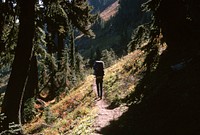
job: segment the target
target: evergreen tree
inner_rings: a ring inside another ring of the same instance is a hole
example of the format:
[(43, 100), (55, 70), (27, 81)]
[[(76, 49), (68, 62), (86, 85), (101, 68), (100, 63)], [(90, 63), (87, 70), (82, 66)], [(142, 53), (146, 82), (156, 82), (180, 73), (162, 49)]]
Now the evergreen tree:
[(105, 65), (105, 67), (108, 67), (112, 65), (113, 63), (114, 65), (114, 63), (117, 59), (117, 57), (115, 53), (112, 49), (109, 50), (105, 49), (107, 50), (103, 50), (101, 54), (102, 56), (101, 60), (104, 61)]
[[(65, 55), (66, 55), (68, 51), (66, 50), (76, 50), (74, 49), (65, 49), (67, 41), (68, 40), (70, 41), (69, 44), (74, 43), (73, 39), (70, 34), (73, 26), (73, 29), (77, 28), (82, 32), (89, 36), (94, 36), (94, 34), (90, 29), (91, 25), (95, 20), (96, 16), (90, 14), (90, 10), (92, 9), (87, 3), (87, 1), (78, 2), (76, 1), (54, 1), (50, 2), (48, 1), (44, 1), (44, 6), (47, 8), (41, 9), (44, 15), (45, 13), (46, 15), (43, 24), (44, 26), (46, 22), (47, 27), (47, 35), (49, 35), (47, 38), (46, 43), (47, 41), (47, 47), (50, 52), (52, 57), (56, 56), (56, 57), (52, 59), (57, 59), (57, 63), (55, 66), (52, 62), (54, 68), (50, 68), (46, 70), (48, 71), (49, 69), (50, 75), (52, 77), (48, 78), (51, 79), (50, 83), (52, 92), (49, 93), (56, 93), (57, 93), (58, 87), (63, 87), (65, 86), (63, 82), (66, 82), (63, 80), (73, 80), (76, 78), (75, 75), (74, 65), (75, 55), (68, 55), (67, 61), (70, 62), (74, 62), (66, 65), (70, 66), (71, 64), (71, 69), (68, 68), (70, 67), (65, 68), (63, 63), (67, 63), (63, 61), (67, 60), (66, 59), (66, 56), (63, 55), (63, 51), (65, 50)], [(68, 76), (73, 76), (71, 77), (66, 77), (62, 75), (67, 73), (62, 69), (66, 69), (67, 71)], [(79, 21), (73, 19), (78, 17)], [(54, 94), (55, 95), (50, 97), (53, 97), (49, 99), (51, 99), (56, 95)]]
[[(41, 8), (42, 6), (35, 10), (36, 1), (23, 1), (19, 0), (16, 7), (19, 7), (20, 12), (19, 19), (20, 23), (19, 30), (17, 46), (15, 50), (15, 56), (12, 68), (12, 70), (7, 89), (5, 95), (2, 107), (2, 112), (7, 116), (3, 123), (4, 124), (3, 128), (7, 129), (9, 123), (14, 122), (17, 124), (21, 124), (21, 110), (23, 107), (23, 98), (26, 89), (30, 95), (30, 83), (32, 87), (32, 84), (36, 82), (38, 77), (32, 77), (32, 75), (37, 76), (37, 72), (36, 68), (37, 64), (37, 60), (35, 54), (37, 54), (37, 57), (40, 58), (40, 53), (45, 54), (44, 59), (46, 56), (47, 61), (51, 61), (49, 65), (43, 67), (49, 67), (46, 73), (50, 72), (51, 76), (49, 81), (51, 84), (50, 96), (53, 97), (55, 96), (55, 89), (54, 85), (58, 85), (55, 82), (54, 74), (56, 76), (54, 56), (53, 52), (54, 52), (52, 41), (57, 34), (58, 38), (58, 58), (64, 56), (60, 53), (64, 51), (64, 43), (63, 41), (66, 35), (69, 31), (69, 22), (71, 22), (73, 26), (77, 28), (82, 32), (91, 37), (95, 37), (94, 33), (90, 30), (92, 23), (96, 20), (96, 15), (89, 14), (92, 8), (87, 4), (87, 1), (75, 1), (77, 0), (69, 1), (50, 1), (44, 0), (44, 8)], [(34, 40), (35, 32), (47, 24), (47, 33), (51, 36), (48, 44), (47, 42), (49, 55), (45, 49), (46, 48), (45, 44), (33, 45), (38, 42)], [(0, 14), (4, 21), (6, 17), (5, 14)], [(6, 25), (1, 22), (1, 29)], [(0, 33), (1, 39), (4, 33)], [(14, 24), (16, 20), (14, 15)], [(12, 12), (8, 12), (8, 14), (12, 14)], [(5, 2), (12, 2), (9, 0)], [(45, 61), (39, 61), (40, 63)], [(36, 31), (34, 30), (36, 26)], [(20, 132), (17, 134), (21, 134)]]
[(70, 53), (71, 63), (72, 77), (72, 81), (75, 82), (76, 80), (75, 68), (76, 64), (76, 59), (75, 54), (76, 56), (75, 51), (75, 45), (74, 32), (73, 27), (71, 27), (70, 38)]
[[(22, 100), (25, 89), (26, 83), (27, 85), (28, 74), (30, 70), (30, 60), (32, 56), (33, 41), (34, 33), (34, 18), (35, 20), (34, 11), (35, 1), (17, 1), (20, 5), (20, 22), (18, 44), (16, 49), (14, 62), (13, 63), (11, 75), (9, 81), (5, 95), (2, 107), (2, 112), (5, 114), (6, 118), (3, 122), (3, 129), (7, 129), (8, 128), (8, 124), (13, 122), (17, 124), (21, 123), (21, 112)], [(17, 134), (21, 134), (20, 132)]]

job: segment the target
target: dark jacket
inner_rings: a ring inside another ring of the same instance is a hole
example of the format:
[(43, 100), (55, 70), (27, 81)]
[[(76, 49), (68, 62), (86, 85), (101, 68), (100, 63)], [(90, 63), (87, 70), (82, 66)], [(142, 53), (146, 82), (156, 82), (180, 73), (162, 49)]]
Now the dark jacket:
[(94, 75), (97, 76), (104, 76), (104, 62), (102, 61), (95, 61), (93, 68), (94, 70)]

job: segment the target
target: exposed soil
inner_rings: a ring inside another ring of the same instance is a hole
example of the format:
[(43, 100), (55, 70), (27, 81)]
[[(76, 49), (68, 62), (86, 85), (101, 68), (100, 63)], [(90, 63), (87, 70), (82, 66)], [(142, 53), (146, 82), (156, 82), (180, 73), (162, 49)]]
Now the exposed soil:
[[(109, 105), (104, 98), (104, 97), (101, 99), (97, 99), (96, 102), (96, 106), (98, 110), (94, 125), (93, 124), (94, 130), (95, 132), (91, 135), (101, 135), (100, 130), (105, 127), (109, 125), (110, 123), (110, 121), (117, 120), (122, 114), (128, 110), (128, 107), (124, 105), (122, 105), (113, 109), (108, 109)], [(96, 85), (94, 81), (93, 88), (94, 92), (97, 93), (96, 89)]]

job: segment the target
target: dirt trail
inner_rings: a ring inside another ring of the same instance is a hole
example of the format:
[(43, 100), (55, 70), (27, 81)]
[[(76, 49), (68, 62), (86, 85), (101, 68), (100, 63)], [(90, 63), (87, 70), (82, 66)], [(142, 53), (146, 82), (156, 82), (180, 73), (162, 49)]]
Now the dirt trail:
[[(95, 130), (95, 132), (91, 135), (101, 135), (101, 133), (99, 131), (104, 127), (105, 127), (110, 124), (110, 121), (115, 120), (117, 120), (126, 110), (127, 112), (128, 107), (126, 106), (120, 106), (116, 108), (112, 109), (108, 109), (108, 103), (106, 103), (105, 98), (104, 100), (104, 96), (100, 101), (99, 98), (96, 102), (96, 106), (98, 110), (96, 120), (95, 118), (95, 122), (93, 126)], [(96, 94), (96, 85), (94, 82), (93, 87), (93, 89)]]

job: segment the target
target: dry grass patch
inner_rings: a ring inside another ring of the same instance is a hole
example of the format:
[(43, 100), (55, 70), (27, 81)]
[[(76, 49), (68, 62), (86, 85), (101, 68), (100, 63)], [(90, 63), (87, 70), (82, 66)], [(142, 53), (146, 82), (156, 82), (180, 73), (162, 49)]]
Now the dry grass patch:
[[(51, 106), (48, 106), (49, 110), (46, 112), (44, 112), (43, 116), (37, 121), (32, 121), (31, 124), (27, 124), (24, 126), (25, 132), (26, 133), (32, 133), (38, 131), (43, 134), (47, 135), (54, 134), (59, 134), (71, 131), (72, 132), (74, 128), (78, 126), (80, 120), (81, 122), (83, 118), (84, 120), (86, 116), (89, 117), (96, 116), (90, 113), (94, 113), (93, 109), (95, 97), (95, 95), (93, 92), (92, 85), (93, 87), (93, 81), (94, 77), (91, 75), (86, 78), (83, 84), (69, 91), (65, 98), (59, 102)], [(50, 120), (49, 124), (46, 120), (48, 116)], [(44, 129), (44, 125), (47, 124), (47, 125)], [(40, 131), (41, 129), (42, 127), (42, 131)]]
[(145, 54), (141, 51), (137, 50), (133, 52), (119, 60), (118, 62), (106, 70), (106, 75), (104, 81), (104, 86), (106, 98), (110, 103), (115, 102), (119, 102), (123, 99), (128, 95), (133, 92), (136, 85), (137, 79), (138, 76), (136, 72), (138, 65), (134, 63), (136, 63), (142, 61), (143, 57), (142, 56), (139, 60), (138, 58)]
[[(67, 95), (63, 99), (57, 103), (53, 105), (48, 106), (47, 110), (40, 119), (24, 126), (24, 129), (26, 129), (26, 133), (38, 133), (47, 135), (56, 134), (66, 134), (70, 135), (83, 134), (89, 134), (93, 133), (93, 126), (94, 120), (97, 115), (97, 109), (95, 106), (95, 100), (96, 96), (94, 91), (93, 93), (94, 75), (89, 75), (91, 76), (86, 77), (85, 81), (77, 87), (69, 91)], [(105, 96), (106, 100), (111, 103), (114, 102), (119, 103), (132, 92), (133, 92), (136, 84), (137, 74), (139, 72), (134, 72), (135, 68), (136, 69), (134, 64), (140, 61), (139, 56), (141, 56), (141, 61), (144, 53), (140, 51), (135, 51), (120, 59), (117, 63), (110, 67), (105, 70), (104, 86)]]

